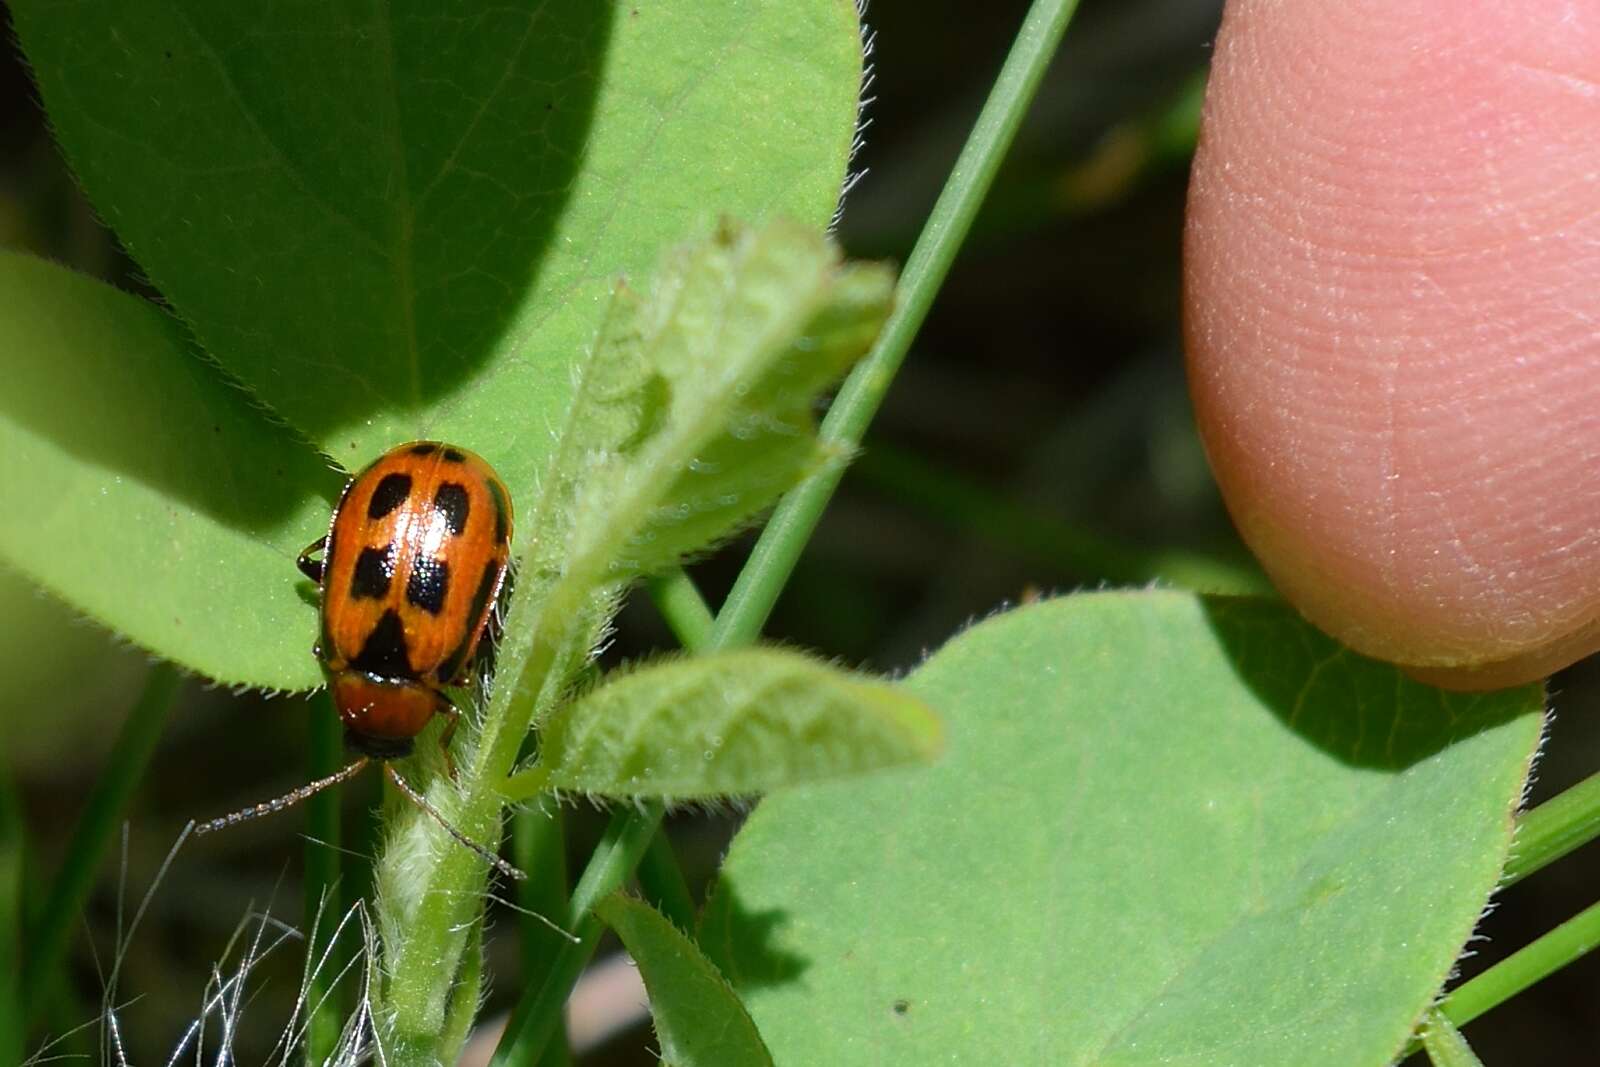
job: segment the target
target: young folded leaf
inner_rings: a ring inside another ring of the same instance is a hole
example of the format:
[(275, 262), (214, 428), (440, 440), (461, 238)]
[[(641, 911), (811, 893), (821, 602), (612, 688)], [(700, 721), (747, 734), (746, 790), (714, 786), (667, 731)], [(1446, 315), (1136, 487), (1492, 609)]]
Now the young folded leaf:
[(834, 454), (815, 439), (816, 398), (868, 349), (890, 308), (894, 279), (885, 266), (842, 264), (838, 251), (820, 232), (782, 221), (756, 230), (725, 225), (713, 239), (686, 247), (668, 261), (638, 316), (642, 359), (667, 382), (661, 425), (631, 453), (614, 457), (603, 470), (590, 470), (582, 483), (567, 556), (577, 571), (597, 562), (612, 578), (628, 578), (668, 567), (734, 533)]
[(755, 518), (783, 493), (823, 465), (844, 458), (817, 440), (815, 410), (819, 395), (869, 348), (888, 313), (893, 294), (893, 274), (881, 265), (844, 264), (836, 247), (819, 231), (781, 220), (753, 230), (725, 222), (714, 236), (673, 252), (643, 300), (620, 284), (593, 345), (579, 367), (574, 399), (520, 545), (528, 545), (500, 655), (501, 681), (519, 709), (512, 721), (540, 721), (599, 638), (624, 584), (710, 547)]
[(661, 1045), (663, 1060), (683, 1067), (771, 1067), (773, 1061), (757, 1029), (733, 989), (693, 942), (648, 904), (619, 893), (604, 899), (595, 909), (598, 916), (617, 933), (638, 966), (648, 992), (655, 1029)]
[(559, 709), (543, 726), (538, 764), (506, 781), (507, 795), (521, 799), (546, 788), (609, 797), (648, 797), (682, 801), (761, 793), (791, 785), (846, 776), (898, 765), (932, 761), (941, 751), (943, 732), (940, 722), (924, 704), (900, 688), (791, 651), (767, 648), (740, 650), (650, 664), (620, 675)]
[(572, 587), (557, 616), (543, 610), (550, 604), (552, 590), (567, 574), (577, 496), (582, 485), (615, 470), (661, 427), (670, 394), (667, 381), (645, 360), (638, 323), (639, 297), (619, 280), (591, 348), (576, 367), (573, 399), (540, 483), (532, 513), (518, 526), (516, 592), (500, 662), (516, 667), (525, 662), (534, 639), (554, 630), (554, 657), (542, 677), (530, 678), (516, 670), (518, 700), (534, 706), (534, 719), (557, 700), (603, 639), (624, 587), (622, 581), (596, 582), (586, 589)]

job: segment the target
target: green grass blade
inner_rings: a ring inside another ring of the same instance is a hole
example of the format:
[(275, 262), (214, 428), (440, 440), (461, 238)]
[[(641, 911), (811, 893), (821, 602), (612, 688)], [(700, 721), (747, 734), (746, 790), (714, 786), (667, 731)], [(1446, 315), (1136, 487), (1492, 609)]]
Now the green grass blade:
[[(525, 989), (540, 981), (550, 969), (559, 950), (567, 942), (547, 924), (565, 915), (568, 893), (564, 816), (561, 808), (552, 804), (549, 812), (532, 805), (516, 812), (512, 818), (512, 861), (529, 876), (518, 884), (518, 935), (521, 954), (521, 978)], [(572, 1060), (564, 1033), (564, 1019), (557, 1022), (557, 1028), (539, 1060), (539, 1067), (566, 1067)]]
[(597, 902), (618, 889), (636, 868), (655, 835), (665, 811), (659, 803), (646, 803), (638, 810), (615, 813), (573, 893), (569, 910), (569, 927), (576, 940), (563, 945), (536, 992), (524, 996), (514, 1010), (489, 1067), (526, 1067), (537, 1062), (560, 1023), (562, 1010), (570, 992), (593, 953), (604, 927), (592, 912)]
[[(323, 1064), (333, 1054), (345, 1019), (345, 1002), (334, 989), (334, 980), (343, 968), (344, 957), (332, 944), (340, 917), (341, 837), (340, 790), (325, 790), (306, 800), (306, 840), (304, 849), (303, 922), (307, 935), (308, 974), (305, 991), (307, 1010), (306, 1063)], [(342, 729), (326, 689), (311, 698), (307, 758), (307, 780), (315, 780), (336, 772), (343, 763)]]
[(70, 929), (81, 912), (108, 844), (149, 762), (183, 679), (176, 667), (159, 662), (152, 666), (141, 694), (118, 735), (105, 770), (92, 789), (61, 868), (45, 900), (45, 909), (29, 937), (23, 987), (30, 1017), (40, 1008), (40, 1000), (65, 952)]

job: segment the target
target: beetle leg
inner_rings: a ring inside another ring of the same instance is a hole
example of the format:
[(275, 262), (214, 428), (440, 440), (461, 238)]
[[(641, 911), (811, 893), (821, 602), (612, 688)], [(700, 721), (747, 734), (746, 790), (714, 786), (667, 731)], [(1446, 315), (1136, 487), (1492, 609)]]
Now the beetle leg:
[(490, 608), (483, 633), (474, 656), (474, 677), (492, 675), (496, 662), (498, 647), (503, 636), (505, 617), (511, 593), (513, 576), (508, 572), (504, 577), (494, 604)]
[(324, 560), (311, 558), (313, 554), (321, 552), (325, 549), (328, 538), (324, 535), (305, 549), (297, 558), (296, 565), (303, 574), (313, 582), (320, 584), (322, 580), (324, 571)]
[(449, 699), (441, 694), (440, 706), (436, 713), (448, 717), (448, 722), (439, 737), (439, 747), (445, 761), (449, 777), (454, 781), (457, 777), (455, 764), (449, 749), (449, 743), (460, 721), (460, 712)]

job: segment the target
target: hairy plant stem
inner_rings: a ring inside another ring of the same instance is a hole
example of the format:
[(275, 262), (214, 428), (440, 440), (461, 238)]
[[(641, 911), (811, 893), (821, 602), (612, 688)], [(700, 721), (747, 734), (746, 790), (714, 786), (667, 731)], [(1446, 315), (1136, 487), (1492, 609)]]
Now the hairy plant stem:
[(1441, 1012), (1434, 1010), (1429, 1012), (1420, 1028), (1421, 1043), (1434, 1067), (1482, 1067), (1481, 1062), (1461, 1034)]
[[(823, 423), (820, 436), (824, 442), (854, 448), (882, 402), (969, 228), (1076, 6), (1075, 0), (1034, 0), (989, 97), (902, 274), (896, 306), (871, 352), (850, 374)], [(608, 831), (607, 842), (593, 856), (570, 905), (579, 943), (563, 946), (545, 983), (519, 1003), (490, 1067), (534, 1064), (555, 1027), (570, 988), (592, 955), (601, 927), (587, 909), (624, 883), (648, 847), (663, 817), (660, 805), (648, 803), (636, 811), (618, 813)], [(759, 634), (843, 472), (837, 466), (810, 478), (779, 502), (703, 646), (713, 650), (751, 643)], [(673, 596), (688, 596), (680, 585)], [(683, 613), (681, 602), (669, 615)]]
[[(447, 1049), (437, 1047), (472, 927), (481, 920), (482, 897), (489, 867), (482, 859), (457, 845), (424, 815), (403, 810), (396, 815), (380, 871), (381, 914), (387, 921), (383, 939), (389, 980), (382, 996), (391, 1064), (434, 1064)], [(514, 764), (534, 710), (534, 699), (514, 701), (509, 689), (537, 694), (558, 656), (565, 631), (555, 626), (537, 626), (537, 622), (574, 617), (580, 599), (572, 582), (560, 582), (541, 606), (523, 605), (538, 618), (519, 622), (516, 606), (507, 625), (508, 634), (526, 634), (519, 680), (535, 679), (531, 686), (508, 685), (494, 695), (482, 729), (454, 787), (446, 779), (433, 781), (428, 798), (467, 836), (482, 843), (500, 840), (503, 800), (499, 786)]]
[[(464, 835), (481, 842), (499, 842), (507, 796), (505, 784), (526, 740), (535, 713), (554, 700), (586, 658), (568, 655), (575, 642), (587, 649), (597, 596), (634, 576), (617, 565), (681, 471), (724, 430), (719, 414), (733, 410), (748, 383), (735, 374), (705, 385), (694, 408), (649, 452), (649, 465), (622, 482), (607, 501), (603, 522), (574, 531), (562, 571), (546, 588), (514, 597), (499, 650), (496, 684), (477, 731), (463, 730), (469, 754), (461, 763), (458, 783), (435, 779), (428, 798)], [(380, 873), (380, 918), (388, 979), (382, 994), (381, 1028), (389, 1060), (404, 1067), (451, 1059), (456, 1051), (439, 1043), (471, 928), (480, 920), (485, 878), (485, 860), (451, 842), (439, 827), (417, 813), (401, 810), (394, 815)], [(745, 339), (754, 351), (777, 351), (801, 330), (815, 302), (799, 300), (763, 322), (760, 335)], [(519, 541), (518, 559), (526, 559), (532, 531), (548, 529), (548, 512), (566, 505), (553, 478)], [(569, 424), (553, 464), (556, 472), (574, 468), (568, 453), (579, 436)], [(576, 920), (587, 916), (588, 906), (572, 909), (570, 925), (580, 943), (587, 933)], [(599, 900), (632, 871), (639, 854), (632, 852), (617, 880), (593, 898)], [(641, 852), (660, 817), (659, 807), (639, 847)], [(831, 280), (819, 272), (813, 283), (820, 290)]]

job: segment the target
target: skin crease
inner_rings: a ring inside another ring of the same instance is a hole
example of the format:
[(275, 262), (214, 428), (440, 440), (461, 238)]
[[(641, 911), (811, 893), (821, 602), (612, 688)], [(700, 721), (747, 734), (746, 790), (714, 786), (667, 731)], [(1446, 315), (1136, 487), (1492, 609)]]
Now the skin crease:
[(1401, 664), (1417, 677), (1454, 688), (1491, 688), (1535, 680), (1600, 648), (1600, 135), (1600, 4), (1520, 0), (1239, 0), (1228, 4), (1216, 48), (1190, 193), (1185, 249), (1185, 332), (1191, 390), (1204, 443), (1236, 524), (1279, 588), (1312, 621), (1356, 650)]

